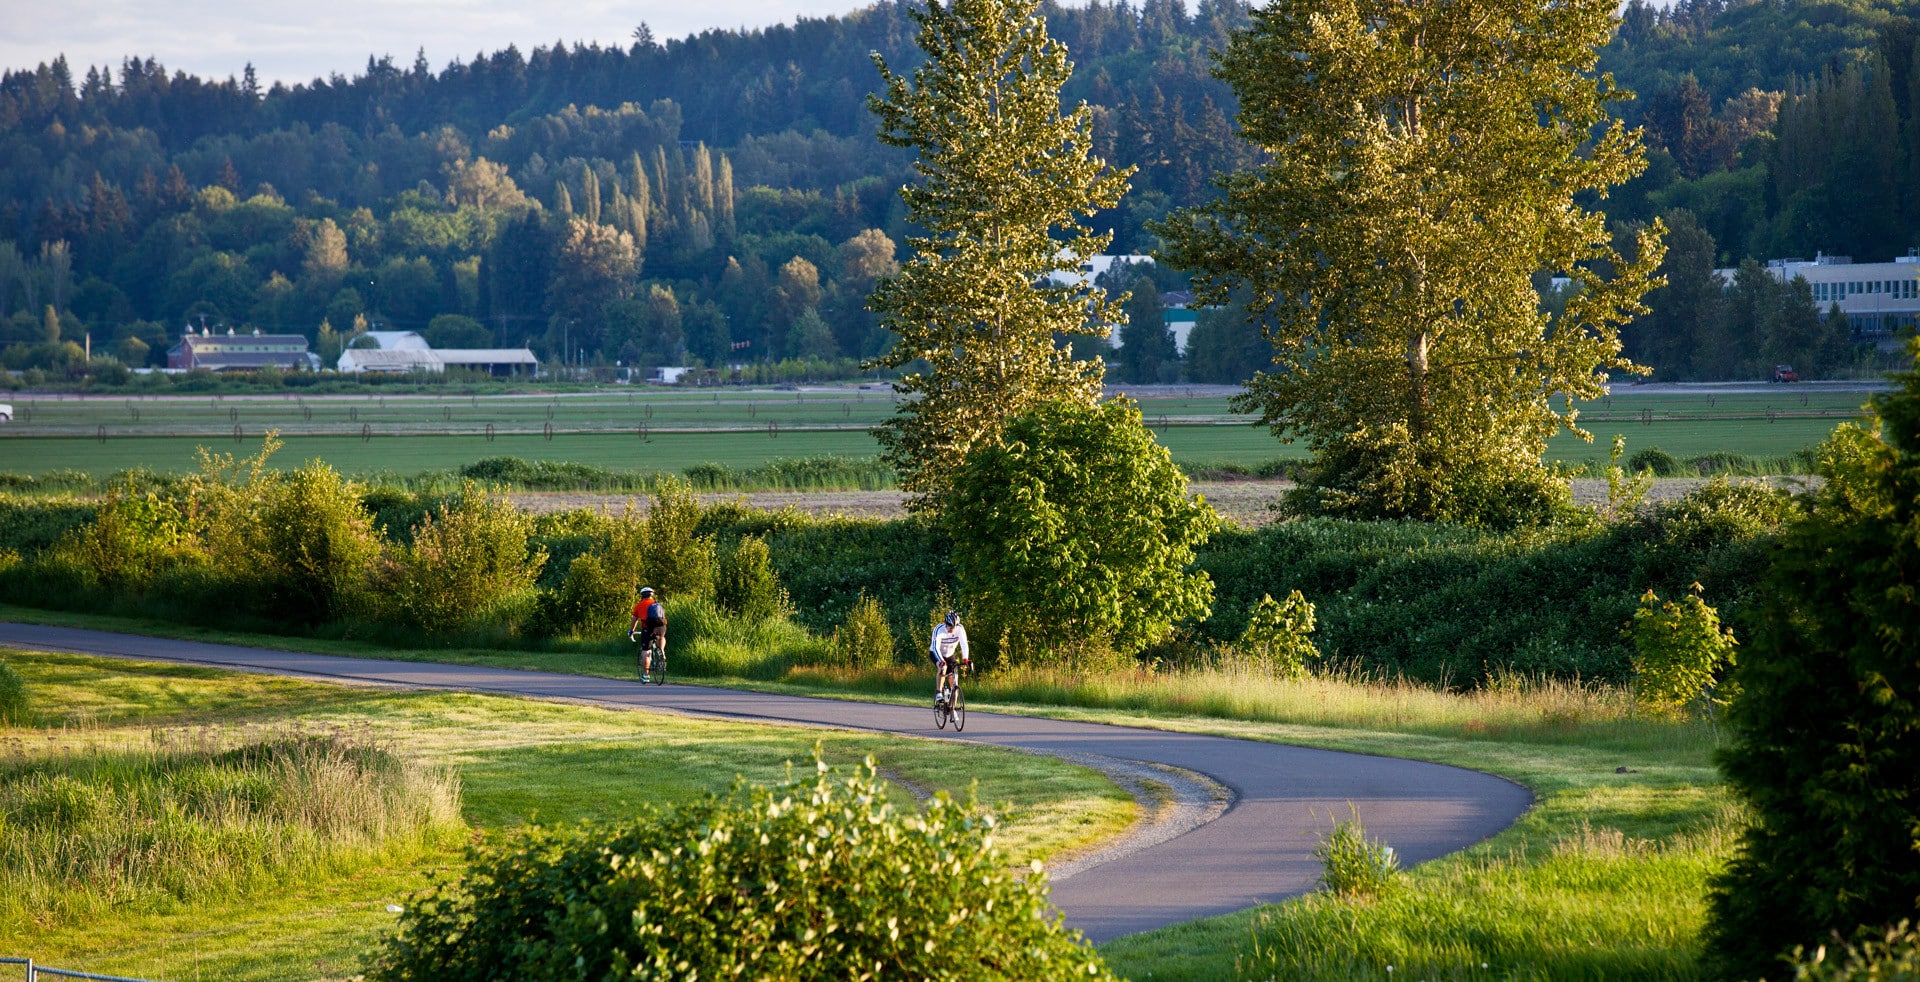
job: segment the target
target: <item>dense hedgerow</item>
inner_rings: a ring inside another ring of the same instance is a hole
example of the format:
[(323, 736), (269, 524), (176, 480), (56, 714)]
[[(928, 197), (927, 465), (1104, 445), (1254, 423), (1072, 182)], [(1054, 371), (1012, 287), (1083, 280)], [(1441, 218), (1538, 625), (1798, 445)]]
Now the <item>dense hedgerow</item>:
[[(1675, 597), (1697, 580), (1705, 598), (1737, 629), (1770, 540), (1798, 507), (1787, 495), (1752, 484), (1713, 483), (1683, 499), (1609, 521), (1590, 519), (1504, 532), (1441, 524), (1314, 519), (1219, 532), (1197, 550), (1197, 565), (1214, 579), (1213, 613), (1203, 623), (1176, 625), (1179, 640), (1148, 649), (1146, 658), (1182, 664), (1240, 639), (1260, 598), (1300, 592), (1315, 610), (1315, 642), (1325, 663), (1464, 686), (1499, 673), (1624, 682), (1632, 675), (1633, 646), (1622, 633), (1646, 590)], [(679, 600), (711, 590), (719, 562), (749, 536), (764, 542), (772, 583), (790, 599), (787, 617), (821, 639), (832, 635), (861, 595), (882, 598), (897, 660), (912, 661), (924, 647), (928, 622), (957, 591), (952, 536), (923, 517), (890, 520), (814, 517), (729, 503), (697, 506), (683, 482), (662, 484), (669, 506), (644, 520), (585, 510), (521, 517), (529, 556), (548, 554), (535, 579), (506, 597), (470, 597), (472, 609), (490, 611), (487, 643), (542, 644), (545, 640), (611, 637), (631, 605), (624, 591), (644, 580)], [(338, 550), (336, 573), (270, 588), (263, 572), (279, 565), (214, 557), (210, 539), (193, 525), (148, 524), (180, 547), (161, 550), (129, 590), (109, 587), (113, 564), (91, 567), (69, 546), (139, 517), (107, 513), (155, 498), (180, 516), (206, 518), (209, 502), (236, 500), (219, 482), (193, 475), (169, 482), (132, 482), (109, 503), (0, 496), (0, 545), (20, 558), (0, 567), (0, 600), (31, 606), (124, 613), (241, 629), (364, 631), (377, 610), (347, 610), (359, 547)], [(465, 489), (421, 491), (343, 482), (324, 495), (343, 544), (369, 535), (389, 572), (416, 537), (470, 493)], [(389, 605), (380, 637), (395, 644), (418, 642), (401, 611)], [(615, 526), (623, 521), (639, 530), (616, 545)], [(448, 617), (459, 615), (460, 598), (446, 595)], [(257, 502), (233, 514), (261, 515)], [(385, 595), (373, 576), (370, 598)]]
[(399, 935), (374, 957), (368, 976), (381, 982), (545, 978), (723, 979), (728, 978), (1026, 980), (1111, 977), (1096, 954), (1050, 910), (1045, 875), (1037, 868), (1018, 876), (993, 846), (994, 818), (938, 796), (923, 813), (896, 811), (871, 759), (855, 773), (840, 778), (819, 763), (815, 777), (704, 800), (676, 811), (647, 810), (630, 823), (521, 831), (499, 844), (475, 848), (463, 879), (436, 887), (407, 907)]
[(1219, 534), (1200, 552), (1199, 564), (1216, 582), (1215, 610), (1201, 630), (1222, 642), (1238, 636), (1259, 598), (1298, 590), (1315, 605), (1317, 644), (1325, 658), (1436, 682), (1464, 683), (1498, 672), (1623, 681), (1631, 675), (1632, 647), (1621, 633), (1646, 589), (1675, 594), (1697, 580), (1716, 607), (1733, 617), (1753, 597), (1753, 571), (1763, 565), (1766, 545), (1797, 507), (1787, 495), (1755, 484), (1715, 482), (1682, 499), (1609, 524), (1584, 523), (1500, 532), (1441, 524), (1314, 519)]

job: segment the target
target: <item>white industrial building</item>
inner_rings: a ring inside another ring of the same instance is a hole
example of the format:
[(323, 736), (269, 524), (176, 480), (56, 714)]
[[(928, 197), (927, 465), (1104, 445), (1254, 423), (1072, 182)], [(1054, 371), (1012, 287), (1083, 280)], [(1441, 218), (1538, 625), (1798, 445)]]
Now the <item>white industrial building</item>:
[[(1920, 321), (1920, 254), (1913, 253), (1883, 263), (1854, 263), (1850, 257), (1819, 254), (1812, 260), (1794, 258), (1769, 260), (1765, 266), (1770, 274), (1785, 283), (1796, 277), (1805, 278), (1812, 290), (1814, 304), (1824, 318), (1836, 302), (1856, 335), (1867, 337), (1891, 335), (1901, 327), (1914, 328)], [(1732, 285), (1736, 269), (1720, 269), (1715, 271), (1724, 284)]]
[(529, 349), (447, 349), (415, 348), (410, 346), (396, 349), (376, 348), (349, 348), (340, 355), (337, 369), (343, 373), (403, 373), (417, 371), (440, 373), (449, 367), (486, 372), (496, 376), (536, 375), (539, 367), (538, 360)]

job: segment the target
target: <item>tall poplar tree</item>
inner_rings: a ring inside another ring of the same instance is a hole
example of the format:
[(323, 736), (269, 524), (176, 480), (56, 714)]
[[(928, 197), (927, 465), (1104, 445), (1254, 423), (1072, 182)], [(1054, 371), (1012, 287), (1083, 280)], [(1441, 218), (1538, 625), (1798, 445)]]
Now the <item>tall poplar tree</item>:
[(1100, 395), (1104, 368), (1098, 360), (1076, 361), (1056, 336), (1101, 333), (1120, 318), (1118, 304), (1097, 287), (1053, 284), (1050, 273), (1075, 271), (1111, 240), (1088, 229), (1084, 218), (1118, 203), (1132, 170), (1117, 171), (1093, 154), (1092, 115), (1085, 103), (1063, 113), (1059, 93), (1072, 72), (1064, 46), (1050, 38), (1034, 0), (931, 0), (924, 11), (911, 9), (928, 61), (909, 76), (896, 75), (876, 52), (884, 93), (870, 98), (884, 144), (916, 150), (918, 182), (901, 190), (912, 224), (927, 231), (906, 241), (913, 255), (872, 293), (868, 304), (898, 341), (878, 362), (896, 368), (924, 358), (927, 370), (905, 374), (896, 384), (902, 408), (876, 436), (919, 506), (940, 505), (956, 457), (984, 442), (994, 442), (1007, 418), (1054, 398), (1092, 405)]
[[(1246, 312), (1268, 332), (1276, 356), (1237, 402), (1283, 439), (1304, 438), (1314, 453), (1314, 470), (1293, 499), (1304, 511), (1362, 516), (1404, 516), (1502, 523), (1539, 517), (1567, 495), (1540, 463), (1548, 437), (1576, 423), (1570, 400), (1603, 394), (1608, 371), (1634, 370), (1620, 354), (1617, 326), (1639, 311), (1662, 254), (1659, 223), (1641, 234), (1631, 259), (1615, 253), (1603, 215), (1587, 203), (1644, 168), (1638, 133), (1608, 120), (1606, 106), (1626, 96), (1592, 68), (1614, 25), (1615, 0), (1273, 0), (1229, 45), (1215, 68), (1239, 93), (1242, 133), (1265, 154), (1265, 165), (1221, 178), (1222, 197), (1154, 228), (1168, 241), (1164, 260), (1197, 273), (1196, 294), (1203, 303), (1225, 303), (1236, 284), (1249, 289)], [(1547, 317), (1530, 280), (1542, 270), (1574, 280), (1564, 316)]]

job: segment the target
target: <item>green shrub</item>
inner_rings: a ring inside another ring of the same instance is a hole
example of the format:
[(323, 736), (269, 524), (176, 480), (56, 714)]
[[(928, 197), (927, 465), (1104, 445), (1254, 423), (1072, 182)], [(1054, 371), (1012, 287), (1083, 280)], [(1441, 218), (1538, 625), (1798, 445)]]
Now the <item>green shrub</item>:
[(1763, 568), (1779, 528), (1801, 509), (1788, 494), (1756, 484), (1714, 481), (1677, 500), (1621, 516), (1619, 520), (1500, 531), (1444, 524), (1310, 519), (1219, 533), (1199, 552), (1199, 564), (1217, 584), (1213, 615), (1200, 629), (1215, 643), (1232, 643), (1245, 629), (1252, 610), (1264, 594), (1280, 597), (1296, 589), (1315, 600), (1316, 645), (1327, 660), (1434, 683), (1469, 684), (1496, 672), (1624, 683), (1631, 679), (1633, 648), (1619, 628), (1628, 622), (1647, 588), (1675, 596), (1696, 580), (1724, 617), (1734, 623), (1757, 590), (1755, 570)]
[(611, 637), (628, 627), (637, 592), (631, 572), (618, 567), (605, 552), (596, 551), (571, 558), (559, 589), (545, 595), (534, 632), (543, 636), (601, 638)]
[(1866, 936), (1847, 945), (1837, 936), (1832, 947), (1821, 945), (1809, 954), (1802, 946), (1794, 949), (1794, 979), (1804, 982), (1890, 982), (1920, 978), (1920, 931), (1910, 919), (1903, 919), (1876, 936)]
[(152, 492), (113, 492), (91, 523), (70, 531), (52, 550), (89, 574), (100, 586), (114, 592), (138, 592), (146, 590), (160, 572), (176, 564), (204, 558), (185, 516), (172, 504)]
[(699, 534), (703, 512), (687, 482), (668, 477), (659, 484), (645, 520), (641, 541), (633, 545), (639, 578), (658, 589), (665, 598), (683, 599), (705, 594), (714, 588), (715, 544), (713, 538)]
[(845, 622), (835, 630), (831, 644), (832, 657), (836, 664), (862, 669), (882, 668), (894, 663), (894, 641), (884, 608), (875, 598), (862, 594), (849, 613)]
[(1679, 475), (1682, 470), (1682, 463), (1671, 454), (1656, 447), (1648, 447), (1634, 453), (1628, 460), (1627, 469), (1634, 473), (1650, 472), (1657, 477), (1671, 477)]
[(361, 503), (358, 488), (322, 462), (315, 461), (264, 484), (254, 505), (258, 519), (247, 530), (245, 556), (233, 556), (253, 575), (247, 591), (276, 618), (314, 623), (342, 616), (355, 607), (366, 586), (381, 548), (370, 515)]
[(1314, 629), (1314, 606), (1297, 590), (1293, 590), (1282, 603), (1274, 601), (1271, 595), (1264, 595), (1254, 609), (1238, 646), (1239, 653), (1252, 658), (1272, 676), (1289, 679), (1304, 678), (1320, 654), (1309, 637)]
[(0, 659), (0, 725), (22, 725), (29, 719), (30, 703), (24, 680), (5, 660)]
[(762, 979), (1007, 979), (1111, 978), (1093, 949), (1059, 924), (1038, 865), (1022, 878), (993, 847), (994, 818), (937, 797), (923, 814), (899, 813), (887, 801), (887, 787), (870, 760), (854, 774), (838, 778), (821, 763), (816, 778), (708, 799), (670, 813), (647, 808), (637, 820), (615, 826), (526, 830), (497, 845), (475, 848), (464, 880), (436, 887), (401, 914), (401, 933), (375, 955), (367, 977), (384, 982), (510, 978)]
[(1356, 812), (1352, 812), (1349, 819), (1337, 822), (1332, 830), (1323, 837), (1313, 854), (1322, 866), (1321, 884), (1333, 893), (1352, 898), (1381, 898), (1392, 892), (1400, 883), (1399, 859), (1391, 847), (1367, 838), (1365, 828)]
[(767, 546), (760, 538), (750, 536), (742, 539), (721, 563), (714, 596), (722, 609), (749, 621), (759, 621), (777, 617), (787, 609), (788, 599), (772, 567)]
[(1677, 715), (1701, 696), (1724, 668), (1733, 664), (1735, 641), (1731, 630), (1722, 627), (1715, 609), (1703, 603), (1697, 582), (1690, 593), (1678, 601), (1662, 601), (1651, 589), (1644, 594), (1629, 629), (1637, 652), (1634, 661), (1636, 700), (1657, 715)]
[(1752, 818), (1737, 854), (1713, 883), (1706, 942), (1716, 970), (1728, 977), (1755, 977), (1780, 971), (1779, 957), (1792, 947), (1913, 916), (1920, 889), (1920, 710), (1920, 661), (1914, 654), (1920, 634), (1920, 598), (1911, 587), (1920, 572), (1920, 370), (1902, 375), (1900, 388), (1875, 400), (1879, 425), (1842, 424), (1822, 448), (1823, 484), (1810, 514), (1787, 530), (1774, 554), (1761, 599), (1743, 622), (1745, 649), (1730, 678), (1739, 688), (1725, 715), (1731, 740), (1717, 759), (1728, 781), (1749, 805)]
[[(1191, 568), (1196, 549), (1219, 527), (1218, 517), (1201, 499), (1189, 495), (1186, 479), (1143, 423), (1136, 405), (1122, 399), (1089, 406), (1059, 399), (1035, 407), (1007, 421), (998, 442), (975, 447), (955, 470), (939, 515), (954, 539), (954, 558), (962, 596), (976, 622), (1005, 629), (1018, 647), (1039, 656), (1090, 645), (1130, 655), (1167, 636), (1178, 621), (1205, 618), (1214, 589), (1207, 575)], [(1001, 632), (990, 630), (972, 639), (983, 648)]]
[(531, 591), (547, 557), (529, 545), (532, 521), (506, 502), (470, 485), (454, 503), (426, 516), (414, 531), (410, 542), (388, 549), (380, 576), (385, 618), (443, 638), (502, 620), (510, 603)]

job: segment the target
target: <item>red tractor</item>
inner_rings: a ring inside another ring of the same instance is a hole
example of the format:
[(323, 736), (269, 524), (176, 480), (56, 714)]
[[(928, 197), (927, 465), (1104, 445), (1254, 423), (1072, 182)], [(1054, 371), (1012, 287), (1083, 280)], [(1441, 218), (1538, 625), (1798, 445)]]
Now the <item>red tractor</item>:
[(1776, 365), (1771, 378), (1771, 382), (1782, 383), (1798, 382), (1798, 376), (1791, 365)]

